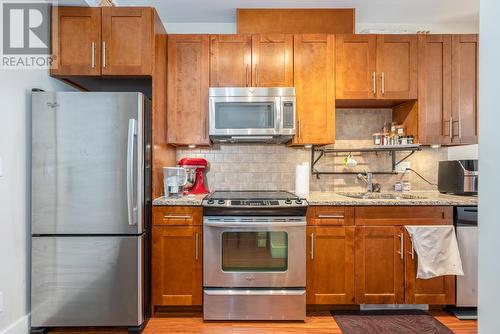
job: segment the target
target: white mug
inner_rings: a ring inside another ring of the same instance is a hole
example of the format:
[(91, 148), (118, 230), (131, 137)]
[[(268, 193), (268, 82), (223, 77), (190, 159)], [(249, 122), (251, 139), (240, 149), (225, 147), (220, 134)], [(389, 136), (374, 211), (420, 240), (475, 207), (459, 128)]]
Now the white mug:
[(356, 167), (357, 165), (357, 161), (353, 158), (351, 154), (350, 154), (345, 158), (344, 159), (344, 165), (348, 167)]

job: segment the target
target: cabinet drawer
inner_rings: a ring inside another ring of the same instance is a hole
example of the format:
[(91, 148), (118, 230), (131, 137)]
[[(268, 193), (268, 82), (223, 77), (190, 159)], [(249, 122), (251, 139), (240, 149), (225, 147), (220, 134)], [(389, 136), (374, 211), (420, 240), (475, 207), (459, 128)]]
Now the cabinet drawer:
[(185, 206), (154, 206), (153, 209), (153, 225), (202, 225), (203, 210), (201, 207)]
[(354, 207), (336, 206), (314, 206), (309, 208), (307, 214), (307, 225), (331, 225), (335, 226), (348, 225), (354, 225)]
[(449, 225), (453, 223), (453, 208), (450, 206), (379, 206), (375, 207), (355, 207), (355, 225), (385, 226), (416, 225)]

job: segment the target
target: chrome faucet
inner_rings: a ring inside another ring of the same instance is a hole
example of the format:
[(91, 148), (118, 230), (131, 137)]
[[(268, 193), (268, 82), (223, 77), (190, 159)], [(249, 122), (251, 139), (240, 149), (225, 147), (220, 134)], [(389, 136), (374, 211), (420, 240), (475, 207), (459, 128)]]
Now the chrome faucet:
[(363, 181), (367, 184), (367, 192), (371, 193), (372, 191), (373, 193), (373, 182), (372, 184), (373, 173), (369, 172), (365, 172), (363, 176), (363, 173), (359, 173), (357, 176), (357, 178)]

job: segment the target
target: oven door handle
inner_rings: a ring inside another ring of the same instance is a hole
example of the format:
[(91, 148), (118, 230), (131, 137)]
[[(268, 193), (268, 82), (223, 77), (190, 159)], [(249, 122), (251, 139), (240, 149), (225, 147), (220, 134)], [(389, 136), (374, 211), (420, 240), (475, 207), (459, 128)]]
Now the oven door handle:
[(204, 222), (204, 226), (210, 227), (229, 228), (238, 228), (242, 227), (249, 228), (259, 228), (282, 227), (299, 227), (306, 226), (306, 221), (302, 222), (280, 222), (258, 223), (250, 223), (228, 222)]

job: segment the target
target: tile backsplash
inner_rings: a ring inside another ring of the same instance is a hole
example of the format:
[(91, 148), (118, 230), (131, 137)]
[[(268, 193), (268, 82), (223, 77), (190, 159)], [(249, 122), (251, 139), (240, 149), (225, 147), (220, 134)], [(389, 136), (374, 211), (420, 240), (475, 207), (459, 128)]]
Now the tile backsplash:
[[(298, 164), (311, 161), (311, 149), (289, 147), (285, 145), (247, 144), (220, 144), (207, 148), (199, 148), (193, 149), (181, 148), (177, 150), (177, 160), (183, 157), (201, 157), (209, 160), (209, 168), (206, 175), (210, 191), (217, 190), (288, 190), (293, 191), (295, 186), (295, 169)], [(336, 148), (352, 148), (372, 145), (372, 133), (378, 132), (384, 123), (391, 120), (392, 109), (337, 109), (336, 116)], [(321, 159), (315, 168), (320, 171), (372, 171), (391, 171), (391, 160), (388, 153), (355, 153), (353, 156), (359, 164), (354, 168), (345, 167), (342, 163), (345, 154), (337, 156), (329, 155)], [(425, 148), (408, 158), (412, 168), (433, 183), (437, 183), (437, 172), (438, 160), (447, 160), (447, 148)], [(312, 191), (316, 190), (327, 191), (363, 191), (367, 186), (361, 181), (357, 180), (356, 175), (341, 174), (343, 175), (322, 175), (319, 180), (315, 177), (311, 177), (310, 187)], [(428, 184), (411, 171), (405, 174), (391, 175), (374, 175), (374, 181), (382, 184), (382, 191), (392, 190), (393, 184), (397, 181), (407, 180), (411, 182), (412, 190), (433, 190), (437, 187)], [(405, 156), (408, 152), (397, 153), (397, 161)]]

